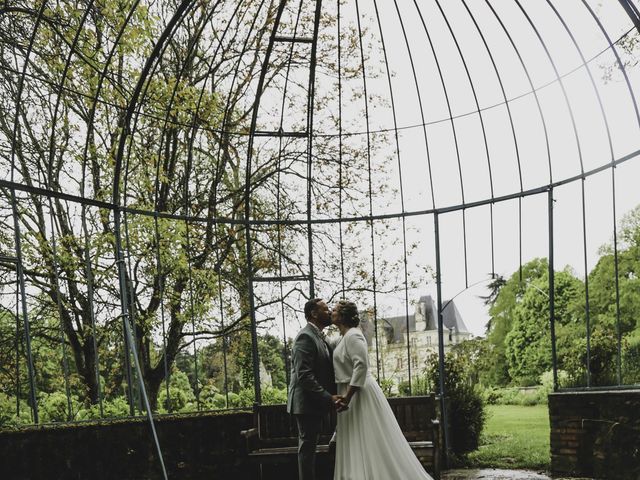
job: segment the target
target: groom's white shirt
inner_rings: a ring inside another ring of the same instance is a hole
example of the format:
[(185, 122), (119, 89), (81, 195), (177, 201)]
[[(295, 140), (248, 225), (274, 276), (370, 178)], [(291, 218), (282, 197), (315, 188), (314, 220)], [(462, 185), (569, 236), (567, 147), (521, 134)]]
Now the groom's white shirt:
[(352, 328), (347, 331), (342, 339), (341, 343), (334, 352), (334, 359), (335, 379), (336, 383), (346, 383), (358, 387), (362, 387), (365, 382), (369, 366), (367, 344), (365, 337), (359, 328)]

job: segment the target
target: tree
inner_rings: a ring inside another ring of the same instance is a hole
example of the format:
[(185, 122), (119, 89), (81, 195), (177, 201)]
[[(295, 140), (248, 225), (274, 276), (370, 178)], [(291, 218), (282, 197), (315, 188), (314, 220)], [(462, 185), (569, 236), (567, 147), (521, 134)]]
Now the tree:
[[(136, 116), (132, 142), (123, 165), (125, 200), (129, 207), (206, 218), (207, 222), (180, 222), (137, 215), (125, 215), (123, 235), (129, 258), (126, 283), (137, 351), (153, 409), (166, 364), (171, 365), (179, 351), (190, 346), (185, 329), (203, 327), (201, 319), (211, 308), (220, 274), (239, 302), (229, 312), (227, 327), (230, 331), (248, 321), (244, 229), (219, 225), (213, 219), (221, 215), (233, 221), (242, 217), (244, 186), (241, 179), (243, 142), (232, 142), (230, 133), (246, 124), (251, 111), (240, 100), (257, 74), (254, 68), (268, 32), (268, 21), (254, 30), (249, 44), (224, 43), (220, 54), (193, 47), (209, 21), (206, 3), (199, 3), (184, 17), (182, 34), (172, 36), (166, 50), (146, 84), (141, 114)], [(113, 161), (121, 133), (113, 128), (126, 109), (132, 79), (138, 79), (141, 65), (138, 55), (158, 38), (162, 21), (175, 11), (178, 1), (140, 6), (133, 11), (123, 35), (118, 36), (128, 12), (113, 1), (87, 2), (62, 2), (44, 10), (30, 65), (44, 81), (31, 83), (21, 96), (16, 154), (16, 174), (24, 184), (41, 185), (57, 190), (74, 190), (96, 199), (109, 201), (109, 189), (114, 178)], [(28, 283), (47, 295), (40, 300), (51, 316), (59, 317), (73, 361), (91, 403), (98, 400), (95, 341), (102, 349), (111, 349), (112, 330), (120, 328), (117, 311), (119, 288), (114, 278), (114, 226), (110, 212), (78, 206), (29, 194), (21, 206), (20, 224)], [(28, 2), (3, 14), (3, 67), (0, 72), (2, 103), (0, 131), (7, 140), (13, 137), (13, 113), (17, 99), (17, 72), (11, 66), (12, 56), (20, 57), (20, 42), (34, 26), (38, 11)], [(245, 53), (250, 61), (239, 73), (230, 68), (228, 58)], [(215, 91), (234, 76), (237, 80), (231, 97), (222, 99)], [(160, 316), (166, 317), (166, 343), (156, 345), (156, 331)], [(10, 209), (4, 209), (3, 228), (12, 226)], [(258, 197), (254, 202), (254, 214), (261, 217), (263, 208)], [(257, 255), (255, 264), (263, 268), (271, 260)], [(266, 179), (273, 174), (273, 161), (263, 167)], [(254, 13), (250, 1), (241, 6), (246, 14)], [(94, 297), (88, 295), (89, 263)], [(267, 20), (274, 11), (275, 1), (266, 7)], [(213, 166), (209, 152), (217, 152)]]
[[(532, 385), (537, 384), (541, 375), (552, 367), (551, 342), (549, 316), (548, 276), (544, 276), (531, 282), (513, 311), (513, 325), (505, 339), (506, 347), (505, 351), (510, 377), (520, 385)], [(566, 340), (573, 338), (569, 332), (573, 332), (583, 324), (583, 310), (584, 288), (582, 282), (571, 274), (570, 270), (555, 272), (555, 319), (557, 336)]]
[[(256, 85), (278, 2), (192, 2), (158, 56), (150, 56), (153, 47), (182, 1), (139, 3), (130, 13), (118, 0), (80, 1), (63, 0), (39, 12), (40, 3), (16, 2), (0, 17), (0, 168), (12, 174), (19, 183), (110, 203), (114, 181), (119, 187), (121, 204), (132, 210), (121, 212), (127, 306), (143, 378), (154, 410), (160, 386), (181, 352), (224, 337), (239, 341), (245, 355), (251, 314), (248, 278), (278, 275), (284, 270), (298, 274), (306, 271), (306, 224), (268, 224), (245, 227), (245, 168)], [(105, 376), (104, 394), (117, 397), (126, 383), (128, 349), (123, 343), (115, 229), (113, 210), (50, 197), (32, 191), (22, 194), (18, 206), (25, 273), (30, 291), (38, 291), (36, 309), (62, 326), (71, 369), (84, 389), (80, 396), (94, 405), (99, 399), (100, 380), (95, 367)], [(307, 169), (307, 142), (284, 137), (270, 143), (253, 143), (250, 218), (292, 220), (306, 214), (306, 182), (300, 181)], [(330, 137), (314, 139), (312, 162), (322, 175), (310, 179), (315, 216), (337, 215), (339, 189), (342, 201), (359, 213), (368, 207), (367, 182), (360, 177), (368, 162), (361, 144), (341, 145)], [(343, 289), (354, 293), (371, 292), (368, 261), (359, 244), (370, 228), (363, 223), (347, 226), (352, 240), (344, 242), (348, 278)], [(284, 95), (288, 66), (308, 62), (304, 51), (275, 49), (263, 88), (285, 96), (282, 106), (285, 113), (306, 102), (306, 93)], [(334, 232), (317, 227), (313, 232), (314, 242), (331, 252), (317, 261), (317, 271), (335, 296), (343, 288), (329, 272), (335, 271), (341, 246)], [(275, 318), (269, 309), (281, 301), (292, 311), (300, 307), (286, 303), (304, 296), (298, 283), (276, 295), (256, 289), (254, 295), (260, 329)], [(5, 189), (0, 198), (0, 240), (3, 250), (14, 251), (12, 193)], [(346, 31), (343, 46), (343, 75), (353, 75), (362, 68), (355, 31)], [(323, 108), (336, 92), (318, 85), (315, 109), (331, 113), (318, 123), (338, 125), (337, 112)], [(382, 262), (377, 272), (389, 285), (378, 284), (378, 289), (397, 289), (398, 262)], [(21, 66), (26, 62), (22, 39), (30, 37), (39, 21), (22, 92)], [(351, 159), (339, 183), (327, 180), (338, 168), (338, 155)], [(387, 184), (384, 167), (375, 173), (373, 192), (385, 192)], [(386, 132), (371, 136), (371, 154), (385, 149)], [(322, 36), (335, 21), (335, 13), (322, 11)], [(306, 128), (306, 118), (292, 121), (291, 129), (301, 132)], [(260, 108), (276, 118), (280, 108), (266, 103)], [(153, 59), (149, 76), (141, 79), (141, 72), (147, 59)], [(252, 270), (248, 268), (247, 237), (253, 245)], [(128, 105), (138, 81), (142, 87), (134, 105)], [(338, 66), (328, 61), (323, 72), (329, 78)], [(327, 42), (325, 54), (334, 58), (335, 43)], [(314, 12), (304, 11), (300, 22), (309, 24)], [(124, 126), (129, 106), (134, 110), (129, 124)], [(376, 78), (375, 68), (368, 69), (368, 78)], [(160, 212), (159, 217), (138, 212)], [(125, 138), (124, 154), (118, 147)]]
[(505, 340), (513, 325), (514, 313), (516, 307), (530, 283), (547, 275), (548, 263), (546, 259), (536, 258), (525, 264), (506, 281), (500, 276), (490, 284), (491, 291), (487, 299), (490, 303), (489, 315), (490, 319), (487, 328), (487, 340), (490, 346), (487, 359), (488, 367), (481, 375), (483, 382), (492, 385), (507, 385), (511, 380), (506, 357), (506, 345)]

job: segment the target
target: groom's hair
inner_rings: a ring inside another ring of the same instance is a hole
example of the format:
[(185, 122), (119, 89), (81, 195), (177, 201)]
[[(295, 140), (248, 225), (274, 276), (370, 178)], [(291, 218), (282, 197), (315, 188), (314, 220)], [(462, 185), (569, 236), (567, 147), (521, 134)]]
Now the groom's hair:
[(305, 303), (304, 309), (305, 319), (309, 319), (312, 313), (316, 311), (318, 309), (319, 303), (323, 301), (323, 299), (319, 298), (313, 298), (315, 299), (311, 299)]

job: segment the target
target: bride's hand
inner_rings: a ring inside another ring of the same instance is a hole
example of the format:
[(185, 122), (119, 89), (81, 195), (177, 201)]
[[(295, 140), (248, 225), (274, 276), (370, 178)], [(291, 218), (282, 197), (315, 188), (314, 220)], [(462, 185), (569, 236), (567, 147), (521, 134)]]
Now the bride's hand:
[(348, 409), (348, 402), (345, 402), (345, 400), (343, 396), (337, 395), (333, 395), (333, 400), (334, 408), (335, 406), (337, 412), (340, 412), (345, 410)]

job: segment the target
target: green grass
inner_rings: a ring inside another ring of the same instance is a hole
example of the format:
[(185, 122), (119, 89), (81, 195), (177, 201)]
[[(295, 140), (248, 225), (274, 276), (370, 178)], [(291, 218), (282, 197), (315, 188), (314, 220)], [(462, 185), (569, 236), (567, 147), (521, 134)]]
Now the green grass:
[(482, 467), (545, 470), (550, 467), (549, 440), (550, 432), (547, 405), (525, 406), (501, 405), (487, 405), (488, 418), (481, 439), (481, 445), (478, 450), (469, 454), (464, 464), (473, 467)]

